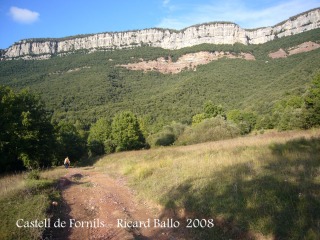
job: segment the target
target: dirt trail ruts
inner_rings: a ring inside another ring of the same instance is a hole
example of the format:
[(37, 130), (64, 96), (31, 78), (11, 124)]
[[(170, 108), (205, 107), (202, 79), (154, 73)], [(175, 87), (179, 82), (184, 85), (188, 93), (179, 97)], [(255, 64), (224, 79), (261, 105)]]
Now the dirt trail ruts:
[[(151, 239), (184, 239), (179, 237), (182, 233), (178, 233), (176, 229), (168, 227), (154, 227), (154, 220), (161, 218), (165, 222), (160, 210), (154, 207), (150, 207), (147, 203), (139, 202), (131, 189), (127, 187), (123, 179), (114, 179), (104, 173), (94, 171), (94, 168), (71, 168), (66, 170), (66, 174), (59, 182), (59, 186), (62, 192), (62, 196), (63, 202), (61, 202), (62, 208), (64, 212), (62, 218), (67, 222), (65, 228), (61, 231), (55, 231), (53, 227), (53, 239)], [(125, 222), (130, 224), (141, 225), (136, 227), (125, 226)]]

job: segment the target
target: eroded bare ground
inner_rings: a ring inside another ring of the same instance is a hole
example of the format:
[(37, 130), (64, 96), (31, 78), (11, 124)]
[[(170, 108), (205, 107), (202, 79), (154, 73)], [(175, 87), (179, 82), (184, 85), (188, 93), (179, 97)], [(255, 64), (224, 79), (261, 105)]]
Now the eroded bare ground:
[(308, 41), (310, 42), (305, 42), (301, 44), (290, 48), (286, 51), (283, 49), (282, 48), (277, 51), (273, 52), (272, 51), (269, 55), (270, 58), (285, 58), (288, 56), (305, 52), (308, 52), (316, 49), (320, 47), (320, 44), (314, 42)]
[(228, 52), (219, 52), (217, 51), (213, 52), (201, 51), (201, 52), (186, 54), (182, 56), (174, 63), (170, 57), (166, 58), (161, 57), (156, 60), (150, 61), (143, 61), (143, 59), (139, 62), (135, 63), (131, 63), (124, 65), (119, 65), (131, 70), (156, 71), (166, 74), (171, 73), (175, 74), (180, 72), (186, 69), (190, 70), (195, 70), (198, 65), (208, 64), (212, 61), (217, 60), (221, 58), (228, 58), (233, 59), (238, 58), (248, 60), (255, 60), (255, 57), (249, 53), (245, 53), (235, 54)]
[[(149, 61), (145, 61), (141, 58), (139, 62), (120, 65), (118, 65), (131, 70), (153, 71), (157, 71), (162, 73), (167, 74), (171, 73), (176, 74), (184, 70), (192, 70), (196, 71), (196, 66), (207, 64), (218, 59), (223, 58), (235, 59), (236, 58), (248, 60), (255, 60), (255, 56), (250, 53), (242, 53), (236, 54), (228, 52), (218, 51), (212, 52), (203, 51), (199, 52), (186, 54), (182, 56), (175, 62), (169, 57), (166, 58), (162, 57), (155, 60)], [(288, 56), (314, 50), (320, 47), (320, 44), (313, 42), (309, 41), (285, 50), (284, 49), (280, 49), (277, 51), (269, 53), (269, 58), (285, 58)]]
[[(185, 239), (186, 233), (183, 228), (179, 228), (175, 229), (168, 227), (163, 228), (159, 227), (154, 227), (154, 220), (157, 219), (167, 221), (160, 209), (154, 206), (152, 208), (148, 203), (140, 202), (136, 199), (134, 192), (127, 187), (123, 179), (113, 179), (106, 174), (98, 172), (95, 172), (93, 168), (72, 168), (65, 171), (66, 175), (60, 179), (59, 186), (62, 192), (63, 202), (59, 203), (63, 212), (60, 221), (66, 221), (66, 228), (51, 228), (51, 238), (54, 239), (149, 239)], [(125, 222), (130, 224), (135, 223), (142, 223), (141, 227), (133, 227), (125, 226)], [(56, 217), (52, 222), (58, 219)]]

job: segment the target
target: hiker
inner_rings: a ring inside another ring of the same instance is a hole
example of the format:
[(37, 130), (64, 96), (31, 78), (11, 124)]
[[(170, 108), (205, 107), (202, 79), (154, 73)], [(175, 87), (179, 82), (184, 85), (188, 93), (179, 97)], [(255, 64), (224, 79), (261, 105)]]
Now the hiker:
[(70, 161), (68, 157), (66, 157), (64, 161), (65, 168), (67, 169), (70, 165)]

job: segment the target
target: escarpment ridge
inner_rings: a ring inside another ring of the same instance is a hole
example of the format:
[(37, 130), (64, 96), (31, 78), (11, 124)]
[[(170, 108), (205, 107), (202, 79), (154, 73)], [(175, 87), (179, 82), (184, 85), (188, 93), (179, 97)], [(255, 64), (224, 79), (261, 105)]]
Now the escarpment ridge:
[(196, 25), (188, 27), (179, 31), (175, 30), (155, 28), (141, 30), (120, 32), (108, 32), (95, 34), (81, 35), (72, 37), (52, 39), (48, 38), (40, 39), (28, 39), (17, 42), (8, 48), (0, 51), (0, 60), (9, 60), (22, 58), (25, 59), (47, 59), (54, 55), (61, 55), (71, 53), (80, 50), (85, 50), (89, 52), (100, 50), (106, 50), (132, 48), (142, 46), (160, 47), (166, 49), (177, 49), (194, 46), (205, 43), (214, 44), (232, 44), (239, 43), (247, 45), (252, 44), (261, 44), (279, 38), (293, 35), (319, 28), (320, 26), (320, 8), (316, 8), (292, 17), (274, 26), (255, 29), (244, 29), (235, 23), (225, 22), (215, 22)]

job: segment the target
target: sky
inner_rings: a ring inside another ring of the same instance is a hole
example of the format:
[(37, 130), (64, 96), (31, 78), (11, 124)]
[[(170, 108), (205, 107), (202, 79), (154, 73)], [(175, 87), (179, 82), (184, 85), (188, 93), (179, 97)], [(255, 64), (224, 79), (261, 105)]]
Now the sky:
[(81, 34), (85, 34), (107, 32), (114, 32), (143, 29), (156, 27), (161, 28), (167, 28), (179, 30), (192, 25), (208, 22), (217, 21), (227, 21), (236, 23), (243, 28), (252, 28), (272, 26), (290, 17), (311, 9), (320, 7), (320, 0), (198, 0), (89, 0), (0, 0), (0, 49), (5, 49), (14, 43), (23, 39), (34, 38), (57, 38)]

